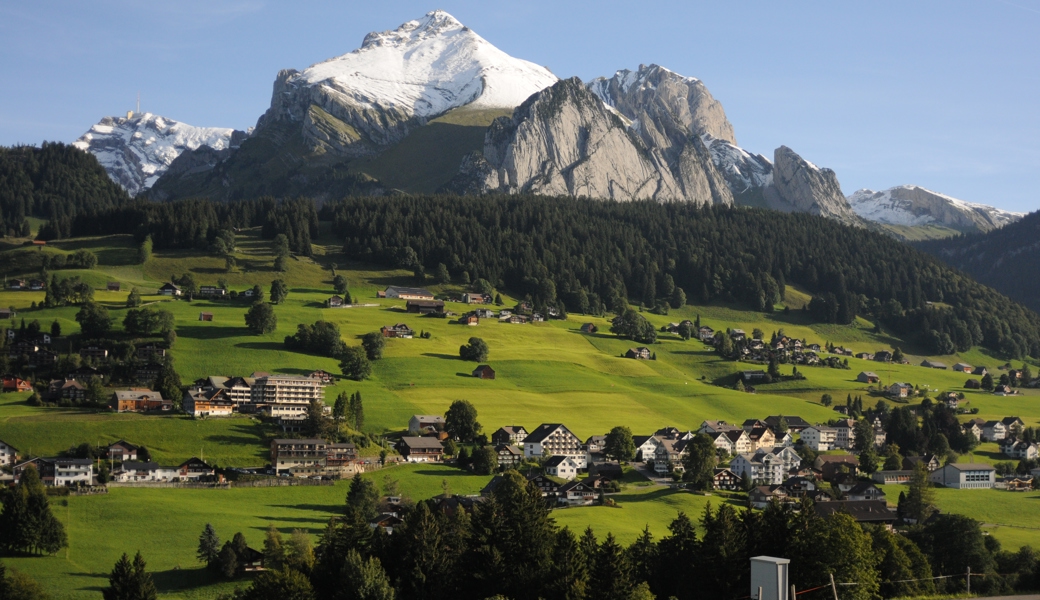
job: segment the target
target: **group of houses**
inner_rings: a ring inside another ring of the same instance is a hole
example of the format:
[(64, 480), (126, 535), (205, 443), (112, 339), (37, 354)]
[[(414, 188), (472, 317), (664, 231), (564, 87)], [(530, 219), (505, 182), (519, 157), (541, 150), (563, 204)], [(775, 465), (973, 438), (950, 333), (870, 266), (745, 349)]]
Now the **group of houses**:
[(7, 289), (15, 291), (42, 291), (46, 289), (47, 283), (41, 279), (24, 279), (16, 278), (14, 279), (7, 280)]
[[(17, 448), (0, 440), (0, 467), (10, 467), (11, 474), (6, 477), (16, 483), (25, 469), (31, 465), (37, 470), (44, 485), (51, 487), (74, 486), (90, 486), (98, 484), (95, 462), (104, 460), (111, 464), (110, 481), (120, 483), (156, 483), (209, 482), (223, 480), (212, 467), (196, 456), (176, 466), (162, 466), (139, 455), (142, 451), (140, 447), (124, 440), (119, 440), (108, 445), (97, 459), (62, 457), (35, 457), (23, 460)], [(0, 472), (0, 482), (5, 477)]]
[(237, 412), (263, 415), (275, 419), (287, 430), (297, 429), (306, 416), (309, 404), (316, 399), (324, 403), (324, 388), (333, 382), (333, 374), (323, 370), (318, 370), (305, 375), (292, 375), (255, 372), (249, 377), (212, 376), (195, 381), (185, 394), (181, 405), (185, 413), (197, 417), (214, 417), (229, 416)]

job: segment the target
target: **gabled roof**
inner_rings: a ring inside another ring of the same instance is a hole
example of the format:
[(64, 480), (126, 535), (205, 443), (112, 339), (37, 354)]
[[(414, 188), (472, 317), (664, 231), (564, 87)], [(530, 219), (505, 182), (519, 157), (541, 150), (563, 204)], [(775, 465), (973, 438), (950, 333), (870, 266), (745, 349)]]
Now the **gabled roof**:
[(519, 456), (523, 456), (523, 451), (518, 447), (514, 445), (500, 444), (495, 447), (495, 451), (498, 453), (506, 452), (512, 455)]
[(123, 447), (129, 450), (135, 450), (139, 449), (139, 447), (124, 440), (121, 439), (115, 442), (114, 442), (107, 447), (111, 448), (118, 445)]
[(401, 438), (401, 444), (410, 449), (443, 449), (443, 445), (439, 440), (434, 437), (420, 437), (406, 436)]
[(559, 494), (565, 494), (575, 489), (582, 491), (594, 492), (596, 490), (592, 487), (584, 482), (586, 481), (572, 480), (560, 486), (558, 490)]
[(440, 423), (444, 423), (446, 419), (442, 416), (438, 415), (413, 415), (412, 419), (414, 418), (421, 422)]
[(545, 423), (540, 425), (528, 434), (523, 443), (540, 443), (556, 431), (561, 428), (573, 436), (574, 434), (562, 424), (558, 423)]
[(786, 421), (790, 429), (799, 430), (811, 426), (811, 424), (798, 416), (777, 415), (774, 415), (766, 417), (765, 422), (772, 427), (777, 426), (782, 418)]
[(542, 465), (547, 468), (558, 467), (566, 461), (574, 462), (569, 456), (563, 455), (556, 455), (551, 457)]

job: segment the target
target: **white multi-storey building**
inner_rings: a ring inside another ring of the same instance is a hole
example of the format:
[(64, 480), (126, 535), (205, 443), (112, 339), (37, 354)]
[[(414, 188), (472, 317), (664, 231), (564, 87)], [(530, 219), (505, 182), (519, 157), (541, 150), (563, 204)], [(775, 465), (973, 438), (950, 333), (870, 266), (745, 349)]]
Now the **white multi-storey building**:
[(825, 426), (814, 426), (804, 429), (801, 433), (801, 441), (807, 446), (817, 452), (827, 451), (834, 449), (837, 435), (837, 429)]
[(289, 375), (268, 375), (256, 378), (251, 390), (251, 402), (269, 416), (286, 420), (302, 420), (306, 417), (308, 406), (312, 400), (324, 401), (324, 387), (320, 380), (305, 376)]
[(729, 468), (734, 474), (743, 478), (745, 472), (753, 484), (760, 485), (778, 485), (783, 482), (785, 473), (783, 458), (771, 453), (760, 453), (756, 454), (740, 454), (730, 461)]

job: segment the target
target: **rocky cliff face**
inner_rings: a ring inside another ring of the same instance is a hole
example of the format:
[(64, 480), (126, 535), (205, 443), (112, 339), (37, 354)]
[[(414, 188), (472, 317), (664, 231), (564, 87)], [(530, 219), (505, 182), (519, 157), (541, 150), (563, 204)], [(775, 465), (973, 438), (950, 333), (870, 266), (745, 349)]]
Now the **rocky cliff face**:
[(968, 233), (975, 232), (984, 233), (1022, 219), (1023, 214), (1005, 211), (989, 206), (970, 203), (916, 186), (908, 185), (877, 192), (865, 189), (857, 191), (848, 197), (849, 202), (855, 212), (865, 219), (884, 224), (911, 226), (937, 225)]
[(714, 99), (703, 83), (696, 78), (682, 76), (657, 65), (641, 66), (637, 71), (620, 70), (611, 78), (598, 78), (588, 83), (588, 88), (608, 105), (614, 108), (632, 122), (632, 128), (648, 147), (659, 148), (669, 158), (678, 157), (690, 137), (707, 135), (736, 145), (733, 127), (726, 116), (721, 103)]
[(772, 186), (764, 191), (766, 199), (772, 207), (781, 210), (814, 214), (840, 221), (849, 224), (858, 224), (862, 223), (857, 215), (853, 212), (841, 190), (837, 177), (833, 170), (819, 167), (804, 159), (788, 147), (782, 146), (774, 151), (773, 175)]
[(580, 196), (619, 200), (651, 199), (661, 201), (685, 201), (703, 204), (732, 204), (732, 196), (721, 175), (715, 170), (706, 147), (697, 135), (664, 148), (648, 146), (620, 115), (586, 87), (578, 78), (562, 81), (530, 98), (514, 111), (513, 117), (496, 119), (486, 134), (483, 155), (471, 157), (463, 164), (462, 171), (449, 187), (457, 191), (519, 193)]

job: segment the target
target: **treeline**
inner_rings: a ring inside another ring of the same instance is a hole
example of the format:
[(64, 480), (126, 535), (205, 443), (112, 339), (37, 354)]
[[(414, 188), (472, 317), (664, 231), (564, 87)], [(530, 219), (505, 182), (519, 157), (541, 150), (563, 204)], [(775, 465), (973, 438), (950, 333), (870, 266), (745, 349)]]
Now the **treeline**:
[(108, 211), (131, 201), (124, 189), (111, 180), (94, 156), (69, 145), (45, 142), (39, 147), (30, 146), (0, 147), (0, 234), (7, 236), (29, 236), (30, 229), (27, 217), (47, 218), (49, 224), (40, 230), (41, 240), (70, 236), (73, 222), (78, 216)]
[(199, 199), (156, 204), (141, 201), (74, 220), (73, 234), (134, 233), (141, 242), (150, 235), (156, 248), (210, 248), (224, 230), (258, 225), (269, 239), (284, 233), (293, 252), (309, 255), (311, 239), (319, 233), (318, 220), (332, 221), (347, 256), (411, 270), (421, 277), (433, 272), (464, 284), (482, 279), (522, 296), (529, 295), (537, 306), (558, 308), (573, 313), (623, 313), (629, 301), (663, 312), (688, 300), (741, 303), (755, 310), (770, 311), (783, 300), (788, 283), (797, 284), (815, 296), (809, 308), (815, 320), (847, 324), (858, 315), (870, 317), (894, 333), (914, 338), (940, 355), (980, 345), (1014, 358), (1040, 354), (1040, 316), (941, 263), (936, 259), (879, 233), (848, 227), (812, 215), (740, 208), (521, 196), (504, 198), (420, 196), (349, 198), (325, 204), (319, 212), (310, 199), (277, 200), (271, 197), (221, 204)]
[(763, 511), (739, 510), (729, 503), (707, 507), (698, 522), (680, 512), (660, 540), (646, 530), (627, 548), (609, 534), (598, 538), (590, 528), (581, 535), (556, 525), (539, 490), (516, 471), (507, 471), (489, 497), (468, 510), (453, 502), (445, 511), (438, 499), (417, 504), (390, 535), (367, 524), (378, 498), (370, 483), (356, 477), (347, 496), (346, 516), (331, 521), (320, 538), (311, 565), (277, 559), (280, 544), (264, 543), (271, 570), (234, 596), (246, 600), (276, 597), (309, 598), (370, 598), (412, 600), (507, 598), (512, 600), (659, 599), (726, 599), (747, 597), (750, 586), (749, 558), (763, 555), (790, 558), (790, 581), (800, 592), (829, 585), (831, 574), (842, 587), (842, 597), (856, 600), (955, 593), (964, 589), (966, 571), (983, 576), (972, 580), (972, 591), (989, 595), (1039, 587), (1036, 554), (1028, 547), (1017, 553), (999, 551), (999, 543), (983, 534), (978, 522), (959, 515), (941, 515), (901, 536), (878, 526), (860, 526), (846, 513), (818, 517), (809, 500), (797, 509), (773, 503)]
[(939, 258), (948, 264), (969, 274), (979, 281), (993, 287), (1036, 311), (1040, 311), (1040, 278), (1028, 274), (1040, 272), (1040, 248), (1036, 243), (1040, 238), (1040, 210), (1027, 215), (1019, 221), (983, 234), (967, 234), (945, 239), (917, 242), (915, 246)]
[(483, 198), (432, 196), (427, 197), (353, 198), (325, 204), (320, 218), (334, 221), (334, 230), (344, 238), (344, 251), (350, 256), (408, 268), (411, 257), (428, 272), (444, 264), (451, 276), (462, 280), (482, 278), (547, 304), (559, 297), (569, 313), (616, 310), (620, 298), (653, 307), (683, 291), (685, 296), (703, 303), (714, 301), (739, 302), (757, 310), (769, 310), (784, 297), (787, 283), (798, 284), (815, 295), (812, 312), (818, 320), (848, 324), (856, 314), (873, 317), (892, 330), (943, 350), (981, 345), (1013, 357), (1040, 354), (1040, 316), (920, 252), (883, 235), (804, 214), (749, 209), (640, 202), (625, 203), (538, 197)]
[(203, 199), (188, 199), (165, 203), (157, 203), (140, 200), (97, 214), (84, 215), (73, 222), (70, 236), (120, 234), (131, 233), (142, 243), (150, 235), (155, 249), (210, 249), (223, 232), (248, 227), (262, 227), (262, 237), (273, 240), (278, 234), (285, 234), (291, 251), (298, 254), (311, 255), (311, 239), (318, 235), (318, 213), (313, 202), (306, 199), (277, 200), (271, 197), (263, 197), (255, 200), (219, 203)]

